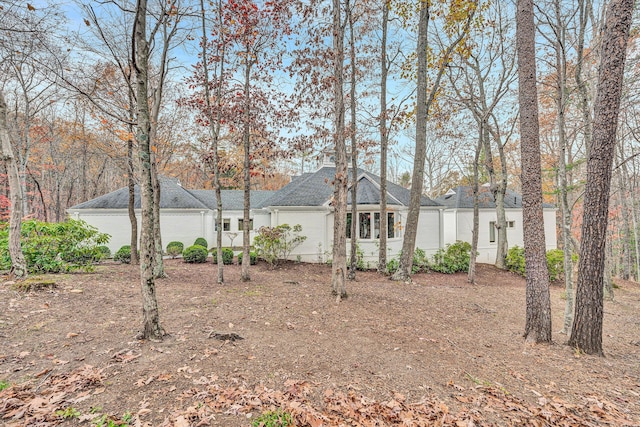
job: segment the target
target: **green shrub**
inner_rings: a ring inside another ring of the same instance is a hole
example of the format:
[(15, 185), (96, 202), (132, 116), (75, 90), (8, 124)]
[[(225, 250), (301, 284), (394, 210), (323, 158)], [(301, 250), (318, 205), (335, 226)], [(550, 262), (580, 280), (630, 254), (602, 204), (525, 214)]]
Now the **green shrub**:
[(197, 245), (202, 246), (206, 248), (208, 248), (208, 244), (205, 238), (200, 237), (195, 240), (194, 245)]
[[(549, 281), (556, 281), (562, 279), (564, 276), (564, 252), (560, 249), (553, 249), (546, 252), (546, 257), (549, 276)], [(506, 259), (506, 266), (508, 270), (525, 277), (526, 275), (524, 249), (518, 246), (514, 246), (508, 251)], [(577, 255), (572, 255), (572, 261), (577, 263)]]
[(175, 258), (183, 252), (184, 248), (184, 244), (181, 242), (175, 241), (171, 241), (167, 246), (166, 251), (167, 255), (172, 256), (170, 257)]
[(189, 263), (202, 263), (206, 262), (206, 260), (208, 253), (207, 248), (199, 245), (193, 245), (186, 248), (183, 252), (183, 256), (184, 262)]
[(424, 250), (420, 249), (421, 248), (416, 248), (414, 252), (412, 266), (412, 274), (416, 274), (416, 273), (428, 271), (429, 265), (427, 256)]
[(521, 276), (525, 276), (525, 267), (524, 248), (517, 246), (513, 246), (508, 250), (505, 262), (507, 270), (511, 271)]
[(252, 422), (251, 427), (289, 427), (294, 425), (292, 416), (288, 413), (280, 410), (270, 411), (264, 413), (259, 416)]
[[(414, 274), (421, 272), (427, 272), (429, 267), (428, 258), (424, 250), (417, 248), (414, 251), (411, 273)], [(398, 259), (393, 259), (387, 262), (386, 269), (386, 274), (394, 274), (398, 270), (399, 266), (399, 259), (401, 256), (402, 252), (401, 250)]]
[[(250, 265), (255, 265), (257, 262), (257, 253), (253, 251), (251, 251), (249, 252), (250, 258)], [(243, 256), (243, 252), (240, 252), (237, 257), (238, 261), (238, 264), (241, 265), (242, 263)]]
[(130, 245), (125, 245), (116, 251), (116, 252), (113, 257), (114, 261), (120, 262), (125, 264), (129, 264), (131, 261), (131, 249)]
[(550, 281), (556, 281), (564, 277), (564, 254), (563, 250), (559, 249), (553, 249), (546, 252), (546, 257), (548, 269), (549, 277)]
[[(228, 248), (224, 247), (226, 248), (222, 248), (222, 260), (224, 265), (229, 265), (233, 263), (234, 254), (232, 248)], [(212, 249), (213, 259), (213, 263), (217, 265), (217, 248)]]
[(287, 224), (283, 224), (275, 227), (261, 227), (254, 239), (254, 244), (258, 256), (268, 262), (272, 267), (276, 265), (279, 260), (286, 259), (295, 248), (305, 241), (307, 237), (300, 234), (302, 227), (298, 224), (292, 227)]
[[(364, 259), (364, 252), (361, 248), (359, 244), (356, 244), (356, 270), (359, 271), (364, 271), (368, 270), (369, 265)], [(351, 265), (351, 261), (349, 257), (347, 259), (347, 265), (349, 266)]]
[(458, 272), (464, 272), (468, 271), (469, 264), (470, 260), (471, 246), (468, 242), (457, 241), (456, 243), (447, 245), (445, 249), (439, 249), (433, 257), (433, 261), (429, 267), (431, 270), (443, 273), (450, 274)]
[(388, 260), (386, 267), (386, 273), (389, 274), (393, 274), (398, 270), (399, 264), (399, 260), (397, 259), (393, 259), (389, 261)]
[[(66, 272), (80, 269), (81, 270), (90, 271), (95, 263), (102, 258), (102, 252), (98, 247), (108, 242), (110, 236), (100, 232), (95, 228), (83, 221), (71, 219), (60, 223), (50, 223), (34, 220), (23, 221), (21, 231), (21, 245), (29, 273), (33, 274)], [(8, 224), (4, 223), (0, 225), (0, 270), (7, 270), (11, 268), (11, 261), (8, 248)]]
[(111, 252), (108, 246), (107, 246), (102, 245), (97, 247), (98, 250), (101, 254), (101, 258), (105, 259), (106, 258), (110, 258), (111, 256)]

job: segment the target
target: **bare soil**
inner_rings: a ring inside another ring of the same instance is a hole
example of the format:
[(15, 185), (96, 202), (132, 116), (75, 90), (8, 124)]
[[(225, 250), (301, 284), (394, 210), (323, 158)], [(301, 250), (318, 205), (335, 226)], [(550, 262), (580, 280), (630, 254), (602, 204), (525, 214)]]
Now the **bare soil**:
[[(113, 263), (101, 264), (94, 273), (49, 276), (41, 279), (43, 289), (20, 293), (10, 282), (0, 285), (0, 380), (12, 385), (0, 392), (0, 426), (86, 425), (110, 425), (185, 426), (249, 426), (261, 413), (280, 409), (292, 415), (296, 426), (374, 425), (640, 425), (640, 285), (618, 279), (615, 300), (605, 302), (604, 343), (606, 357), (587, 356), (565, 345), (568, 336), (554, 332), (554, 344), (532, 346), (524, 344), (525, 286), (523, 278), (480, 264), (476, 286), (467, 283), (465, 274), (447, 275), (432, 273), (414, 275), (412, 283), (396, 283), (373, 272), (358, 272), (357, 281), (348, 283), (349, 299), (338, 304), (330, 291), (330, 266), (288, 263), (272, 270), (265, 263), (252, 266), (250, 282), (241, 282), (239, 266), (226, 266), (224, 285), (216, 285), (212, 262), (196, 265), (166, 259), (167, 278), (156, 281), (161, 323), (168, 334), (162, 342), (135, 340), (142, 319), (138, 267)], [(560, 330), (565, 302), (563, 285), (554, 284), (551, 290), (554, 331)]]

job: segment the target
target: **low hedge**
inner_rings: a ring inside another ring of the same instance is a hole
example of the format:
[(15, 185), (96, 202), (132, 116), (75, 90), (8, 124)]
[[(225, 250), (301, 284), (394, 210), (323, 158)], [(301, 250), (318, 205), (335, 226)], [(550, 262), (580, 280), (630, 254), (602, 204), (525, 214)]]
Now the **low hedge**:
[(184, 262), (189, 263), (205, 263), (208, 253), (206, 247), (198, 245), (193, 245), (188, 247), (184, 250), (182, 254), (183, 256)]

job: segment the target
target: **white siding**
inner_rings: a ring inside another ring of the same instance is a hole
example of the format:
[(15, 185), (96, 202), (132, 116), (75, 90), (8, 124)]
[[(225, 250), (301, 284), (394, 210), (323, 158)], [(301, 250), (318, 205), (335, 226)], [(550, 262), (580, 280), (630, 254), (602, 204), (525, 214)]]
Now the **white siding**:
[[(325, 261), (327, 252), (330, 258), (331, 247), (327, 237), (327, 231), (332, 232), (332, 226), (328, 231), (325, 226), (328, 222), (327, 215), (331, 212), (319, 210), (312, 211), (302, 208), (297, 210), (293, 209), (284, 210), (280, 209), (271, 213), (272, 216), (271, 225), (274, 226), (285, 224), (292, 226), (300, 224), (302, 228), (301, 234), (308, 238), (292, 252), (290, 258), (295, 260), (299, 256), (301, 261), (308, 262), (318, 262), (320, 258)], [(332, 213), (330, 224), (333, 224)]]
[[(469, 209), (459, 210), (447, 209), (444, 216), (445, 244), (451, 244), (458, 240), (465, 241), (470, 243), (472, 239), (473, 221), (473, 210)], [(490, 241), (490, 223), (497, 220), (495, 209), (481, 209), (479, 213), (478, 262), (492, 264), (495, 262), (497, 243)], [(514, 228), (507, 228), (507, 239), (509, 247), (518, 246), (523, 247), (522, 209), (506, 209), (506, 220), (514, 222)], [(545, 230), (545, 237), (547, 250), (556, 248), (556, 221), (555, 210), (547, 208), (544, 212)], [(455, 234), (450, 231), (455, 229)]]
[[(160, 220), (163, 247), (172, 241), (180, 241), (186, 246), (192, 245), (197, 237), (207, 237), (207, 224), (208, 220), (206, 211), (194, 211), (162, 210)], [(71, 217), (83, 220), (97, 228), (102, 232), (110, 234), (111, 238), (107, 246), (114, 252), (124, 245), (130, 245), (131, 228), (127, 210), (80, 210), (71, 212)], [(138, 223), (138, 231), (140, 234), (140, 212), (136, 212)]]
[(459, 240), (457, 226), (457, 216), (455, 210), (445, 210), (443, 213), (443, 231), (444, 243), (450, 243)]
[(441, 246), (441, 238), (440, 209), (422, 209), (420, 213), (415, 247), (424, 250), (429, 255), (433, 255)]

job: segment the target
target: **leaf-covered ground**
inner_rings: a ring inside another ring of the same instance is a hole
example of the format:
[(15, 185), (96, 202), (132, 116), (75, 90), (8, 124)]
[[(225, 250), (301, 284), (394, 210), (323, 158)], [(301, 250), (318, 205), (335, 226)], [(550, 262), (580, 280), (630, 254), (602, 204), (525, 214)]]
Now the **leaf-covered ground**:
[[(291, 263), (272, 271), (263, 264), (253, 267), (251, 283), (240, 282), (238, 266), (227, 266), (224, 287), (214, 284), (214, 265), (188, 265), (179, 260), (167, 260), (168, 277), (156, 283), (162, 324), (168, 335), (162, 343), (135, 340), (142, 315), (137, 267), (114, 264), (101, 265), (95, 273), (54, 276), (40, 280), (48, 286), (24, 294), (5, 282), (0, 289), (0, 389), (0, 426), (88, 425), (207, 426), (249, 426), (263, 411), (282, 410), (292, 415), (297, 426), (560, 425), (640, 425), (640, 285), (619, 281), (615, 301), (605, 303), (604, 358), (583, 355), (564, 345), (567, 336), (554, 332), (554, 346), (526, 346), (521, 337), (524, 324), (524, 280), (486, 265), (480, 267), (478, 285), (467, 285), (465, 275), (419, 274), (411, 284), (392, 282), (372, 272), (359, 273), (357, 281), (348, 283), (349, 299), (337, 304), (330, 293), (329, 266)], [(562, 285), (554, 285), (551, 290), (555, 332), (560, 329), (564, 303)]]

